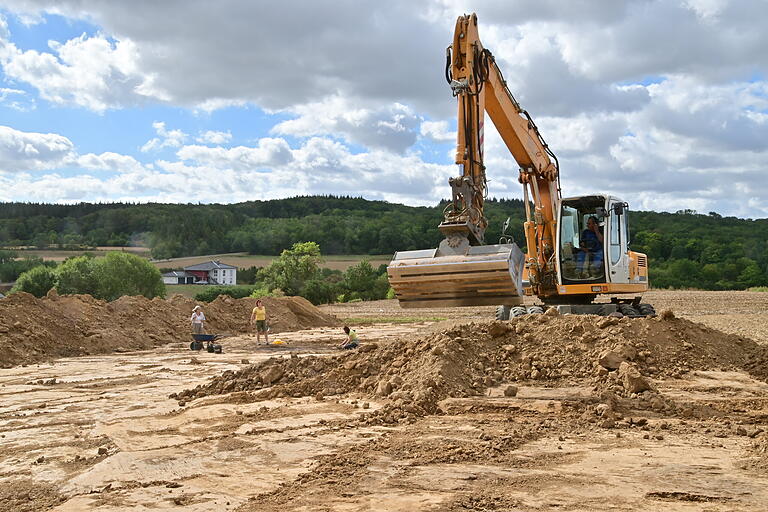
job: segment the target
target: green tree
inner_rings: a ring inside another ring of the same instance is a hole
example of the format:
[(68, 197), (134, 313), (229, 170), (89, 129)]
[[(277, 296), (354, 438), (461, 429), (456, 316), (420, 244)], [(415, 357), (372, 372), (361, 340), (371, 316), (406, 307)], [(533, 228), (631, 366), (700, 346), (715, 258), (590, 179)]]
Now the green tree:
[(281, 289), (286, 295), (299, 295), (306, 282), (319, 274), (319, 264), (323, 262), (318, 243), (313, 242), (294, 243), (292, 248), (283, 250), (280, 256), (267, 267), (259, 271), (258, 279), (266, 284), (270, 290), (277, 288)]
[(89, 254), (67, 259), (57, 268), (58, 282), (57, 291), (61, 294), (87, 294), (97, 297), (99, 294), (99, 284), (96, 269), (95, 258)]
[(159, 270), (143, 258), (126, 252), (113, 251), (108, 253), (105, 257), (94, 259), (94, 275), (98, 283), (96, 296), (109, 301), (114, 300), (124, 295), (141, 295), (149, 298), (165, 296), (166, 290)]
[(740, 287), (747, 288), (764, 285), (766, 281), (765, 275), (755, 261), (750, 261), (740, 273), (737, 281)]
[(17, 280), (11, 292), (26, 292), (38, 297), (42, 297), (47, 294), (50, 289), (56, 287), (56, 272), (52, 269), (46, 266), (37, 266), (21, 274)]
[(89, 294), (96, 298), (112, 301), (124, 295), (141, 295), (149, 298), (165, 296), (166, 291), (160, 272), (144, 258), (128, 253), (114, 251), (109, 253), (104, 257), (95, 258), (89, 255), (71, 258), (62, 263), (57, 270), (58, 280), (58, 292), (64, 294)]
[(329, 280), (327, 279), (313, 278), (306, 281), (300, 293), (300, 295), (316, 305), (330, 303), (334, 301), (338, 294), (338, 286)]
[(345, 290), (345, 298), (350, 299), (376, 300), (385, 298), (389, 287), (385, 274), (381, 280), (382, 275), (375, 270), (367, 260), (363, 260), (356, 265), (349, 267), (344, 274), (344, 278), (342, 283)]

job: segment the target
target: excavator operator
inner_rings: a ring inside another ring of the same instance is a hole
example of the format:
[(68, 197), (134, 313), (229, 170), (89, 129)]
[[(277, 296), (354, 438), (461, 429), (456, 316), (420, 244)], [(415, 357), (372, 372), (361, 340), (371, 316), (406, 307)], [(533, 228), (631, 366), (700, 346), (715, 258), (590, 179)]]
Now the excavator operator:
[(590, 216), (587, 221), (587, 228), (582, 232), (580, 243), (581, 248), (577, 256), (577, 271), (581, 277), (586, 277), (590, 270), (595, 273), (602, 273), (603, 257), (603, 234), (597, 216)]

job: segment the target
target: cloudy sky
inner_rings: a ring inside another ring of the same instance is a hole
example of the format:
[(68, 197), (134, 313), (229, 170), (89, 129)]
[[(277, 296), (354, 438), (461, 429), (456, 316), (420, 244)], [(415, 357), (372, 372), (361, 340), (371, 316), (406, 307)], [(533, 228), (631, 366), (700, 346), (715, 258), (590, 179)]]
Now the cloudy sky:
[[(454, 0), (346, 0), (216, 1), (0, 0), (0, 201), (82, 202), (86, 201), (233, 202), (311, 194), (350, 195), (416, 205), (430, 205), (450, 194), (446, 179), (454, 174), (455, 102), (444, 79), (444, 58), (458, 14), (477, 11), (482, 42), (494, 53), (514, 94), (532, 115), (560, 161), (565, 196), (608, 191), (629, 201), (633, 209), (674, 211), (686, 208), (754, 218), (768, 216), (768, 0), (493, 0), (469, 2)], [(521, 197), (516, 165), (496, 134), (486, 128), (486, 161), (491, 197)]]

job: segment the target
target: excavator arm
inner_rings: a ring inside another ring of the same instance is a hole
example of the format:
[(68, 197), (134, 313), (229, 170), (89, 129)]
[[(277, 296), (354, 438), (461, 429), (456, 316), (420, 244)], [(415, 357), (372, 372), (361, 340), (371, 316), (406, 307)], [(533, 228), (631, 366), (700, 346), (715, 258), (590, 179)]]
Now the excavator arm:
[[(457, 218), (467, 224), (464, 232), (471, 242), (482, 243), (487, 221), (483, 212), (483, 202), (486, 191), (485, 167), (483, 163), (483, 119), (486, 111), (520, 168), (519, 181), (523, 184), (527, 217), (525, 227), (528, 271), (531, 284), (535, 287), (553, 288), (556, 278), (553, 262), (557, 205), (560, 196), (558, 162), (543, 139), (530, 115), (523, 109), (511, 93), (491, 52), (483, 48), (478, 35), (476, 14), (458, 17), (452, 45), (447, 50), (446, 77), (458, 102), (458, 122), (456, 163), (462, 171), (462, 176), (450, 180), (453, 193), (453, 200), (440, 227), (444, 233), (456, 232)], [(534, 213), (530, 211), (530, 199), (533, 199)], [(469, 187), (471, 195), (464, 193)]]
[[(457, 102), (457, 143), (455, 160), (461, 175), (449, 179), (453, 198), (444, 211), (444, 218), (439, 227), (445, 238), (437, 250), (398, 252), (388, 267), (390, 282), (403, 308), (453, 305), (521, 304), (523, 264), (528, 270), (529, 282), (535, 293), (543, 293), (555, 287), (557, 281), (554, 260), (557, 203), (559, 199), (558, 166), (556, 159), (545, 143), (532, 119), (511, 94), (491, 52), (483, 48), (478, 35), (476, 14), (458, 17), (452, 45), (447, 49), (446, 76)], [(519, 181), (523, 184), (526, 209), (526, 255), (513, 243), (485, 245), (485, 233), (488, 223), (483, 211), (487, 188), (483, 149), (483, 124), (486, 111), (520, 167)]]

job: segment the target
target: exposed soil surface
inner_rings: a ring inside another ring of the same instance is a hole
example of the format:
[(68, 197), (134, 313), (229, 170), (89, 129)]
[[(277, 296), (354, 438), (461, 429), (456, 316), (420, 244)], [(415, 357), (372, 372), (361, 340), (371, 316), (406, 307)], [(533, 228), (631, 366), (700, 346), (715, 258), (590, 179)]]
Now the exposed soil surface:
[[(343, 352), (334, 347), (343, 339), (337, 319), (309, 330), (286, 329), (271, 336), (282, 344), (256, 347), (254, 337), (239, 335), (223, 340), (224, 354), (189, 352), (186, 319), (192, 302), (180, 306), (179, 339), (161, 337), (156, 348), (139, 352), (82, 356), (0, 370), (0, 510), (111, 511), (126, 510), (352, 511), (653, 510), (762, 511), (768, 500), (768, 358), (761, 334), (735, 322), (749, 314), (758, 327), (768, 319), (762, 311), (768, 294), (728, 294), (695, 292), (687, 303), (682, 292), (657, 292), (646, 296), (663, 314), (650, 320), (538, 315), (501, 322), (490, 320), (493, 309), (398, 310), (391, 301), (321, 308), (342, 318), (443, 317), (441, 322), (364, 324), (356, 327), (362, 341), (360, 349)], [(206, 308), (209, 318), (232, 310), (234, 323), (249, 306), (223, 303)]]
[[(191, 331), (189, 319), (196, 301), (177, 295), (167, 300), (138, 297), (124, 297), (109, 303), (84, 295), (59, 296), (54, 292), (41, 299), (25, 293), (14, 294), (0, 301), (0, 367), (8, 367), (61, 357), (145, 349), (171, 342), (187, 340)], [(275, 333), (315, 327), (340, 325), (337, 318), (321, 312), (302, 297), (264, 298), (271, 331)], [(233, 299), (224, 295), (209, 304), (202, 304), (207, 320), (207, 331), (211, 333), (244, 333), (248, 331), (248, 321), (256, 299)]]
[[(673, 310), (676, 316), (692, 320), (725, 332), (745, 336), (760, 342), (768, 342), (768, 331), (765, 327), (765, 322), (768, 317), (768, 292), (724, 291), (717, 292), (703, 291), (671, 291), (655, 290), (643, 294), (643, 301), (653, 304), (658, 312), (668, 309)], [(396, 300), (375, 301), (321, 306), (321, 310), (342, 318), (419, 318), (445, 318), (449, 320), (487, 320), (494, 317), (495, 307), (488, 306), (468, 308), (445, 308), (401, 309)], [(527, 304), (534, 304), (534, 299), (527, 299)]]

